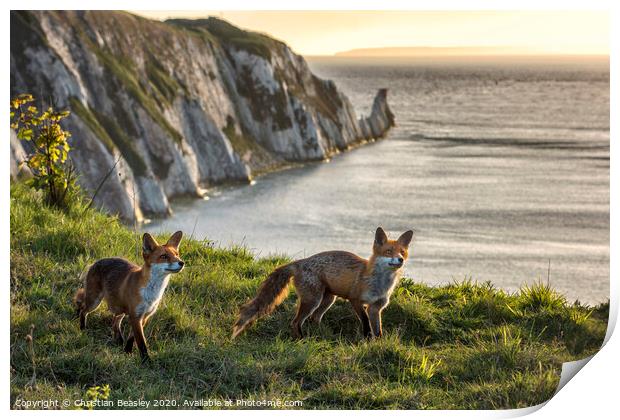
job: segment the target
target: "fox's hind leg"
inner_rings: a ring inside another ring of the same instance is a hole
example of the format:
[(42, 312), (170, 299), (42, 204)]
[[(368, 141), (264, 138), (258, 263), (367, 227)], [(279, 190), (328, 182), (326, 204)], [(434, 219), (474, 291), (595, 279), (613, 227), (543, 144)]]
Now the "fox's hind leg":
[(89, 284), (86, 289), (85, 293), (84, 302), (82, 303), (82, 307), (79, 314), (80, 320), (80, 328), (81, 330), (85, 329), (86, 323), (86, 318), (89, 313), (94, 311), (100, 304), (103, 298), (103, 290), (99, 287), (94, 284)]
[(84, 302), (86, 297), (86, 289), (85, 291), (86, 284), (86, 280), (90, 271), (91, 266), (87, 266), (80, 275), (79, 282), (83, 287), (78, 288), (73, 298), (73, 302), (75, 306), (76, 312), (76, 317), (80, 317), (80, 314), (84, 306)]
[(330, 308), (336, 300), (336, 296), (327, 290), (325, 290), (322, 300), (319, 306), (312, 315), (311, 319), (319, 325), (323, 316)]
[(295, 276), (294, 280), (296, 289), (298, 296), (298, 306), (297, 313), (291, 324), (292, 329), (292, 333), (295, 338), (303, 338), (302, 328), (303, 324), (321, 304), (325, 290), (325, 288), (322, 284), (319, 279), (314, 276), (306, 274), (302, 276)]
[(303, 324), (310, 315), (314, 312), (321, 302), (320, 298), (313, 297), (311, 298), (300, 298), (298, 302), (298, 306), (297, 313), (291, 325), (292, 329), (293, 336), (296, 338), (303, 338), (302, 328)]
[(125, 314), (119, 314), (114, 316), (113, 325), (113, 334), (114, 342), (119, 345), (122, 346), (124, 342), (123, 333), (122, 335), (121, 325), (123, 320), (125, 316)]

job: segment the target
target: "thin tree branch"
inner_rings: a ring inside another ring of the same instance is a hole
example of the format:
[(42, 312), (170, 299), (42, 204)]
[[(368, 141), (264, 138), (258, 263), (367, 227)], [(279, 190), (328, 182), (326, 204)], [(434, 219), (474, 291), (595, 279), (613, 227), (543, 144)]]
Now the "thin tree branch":
[(93, 203), (95, 198), (99, 192), (103, 185), (105, 183), (112, 173), (122, 157), (120, 154), (118, 158), (112, 167), (104, 177), (97, 187), (87, 206), (86, 207), (83, 212), (82, 215), (84, 215), (88, 209), (90, 209)]

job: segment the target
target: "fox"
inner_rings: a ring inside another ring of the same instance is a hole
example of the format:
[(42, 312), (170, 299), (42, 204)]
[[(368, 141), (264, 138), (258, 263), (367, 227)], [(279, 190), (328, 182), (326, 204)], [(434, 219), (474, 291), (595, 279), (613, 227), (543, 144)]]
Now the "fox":
[[(126, 353), (133, 353), (134, 340), (140, 352), (142, 362), (150, 362), (144, 331), (145, 325), (156, 311), (167, 286), (171, 275), (181, 272), (186, 265), (179, 255), (179, 246), (183, 235), (182, 231), (177, 231), (162, 246), (148, 233), (144, 233), (142, 240), (142, 255), (145, 263), (140, 266), (118, 257), (100, 259), (85, 269), (80, 277), (82, 286), (76, 292), (73, 300), (79, 320), (80, 329), (85, 330), (87, 315), (96, 310), (104, 298), (113, 316), (113, 338), (116, 344), (123, 346)], [(128, 316), (132, 331), (125, 342), (121, 327), (124, 316)]]
[(327, 251), (283, 265), (275, 269), (259, 287), (256, 296), (240, 308), (239, 315), (233, 327), (232, 338), (236, 337), (257, 319), (271, 313), (287, 297), (289, 282), (293, 281), (298, 298), (296, 314), (291, 323), (292, 335), (298, 339), (303, 337), (302, 326), (309, 317), (318, 324), (338, 297), (348, 300), (362, 325), (363, 335), (367, 338), (378, 338), (383, 336), (381, 315), (383, 310), (389, 303), (390, 297), (401, 277), (401, 272), (409, 254), (409, 246), (413, 237), (413, 230), (408, 230), (396, 240), (390, 240), (382, 227), (376, 229), (371, 258), (365, 259), (347, 251)]

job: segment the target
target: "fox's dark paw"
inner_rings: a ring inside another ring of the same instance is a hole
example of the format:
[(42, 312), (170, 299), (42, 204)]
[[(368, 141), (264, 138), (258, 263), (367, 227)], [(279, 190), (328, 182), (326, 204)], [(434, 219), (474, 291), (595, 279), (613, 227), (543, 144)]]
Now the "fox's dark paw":
[(141, 363), (144, 365), (151, 365), (153, 363), (151, 358), (147, 355), (142, 355), (141, 358)]
[(117, 336), (113, 338), (113, 342), (116, 346), (123, 347), (124, 347), (124, 340), (122, 336)]
[(291, 328), (291, 336), (293, 340), (298, 340), (303, 338), (303, 333), (300, 327), (295, 326)]
[(134, 344), (134, 340), (133, 338), (129, 338), (125, 344), (124, 349), (125, 353), (130, 354), (133, 352)]

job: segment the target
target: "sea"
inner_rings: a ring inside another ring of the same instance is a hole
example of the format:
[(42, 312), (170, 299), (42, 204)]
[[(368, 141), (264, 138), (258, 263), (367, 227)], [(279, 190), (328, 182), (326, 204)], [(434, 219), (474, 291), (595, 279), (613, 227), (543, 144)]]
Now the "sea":
[(540, 282), (550, 285), (569, 299), (593, 305), (609, 298), (609, 250), (610, 98), (609, 61), (607, 57), (461, 57), (374, 58), (307, 57), (313, 73), (333, 81), (349, 97), (359, 116), (368, 115), (378, 88), (389, 88), (388, 101), (397, 123), (386, 138), (334, 156), (327, 162), (313, 163), (261, 176), (251, 185), (220, 187), (209, 191), (207, 200), (173, 201), (173, 216), (144, 225), (144, 231), (169, 232), (181, 229), (189, 236), (212, 241), (218, 246), (244, 245), (259, 257), (280, 254), (299, 259), (326, 250), (347, 250), (368, 258), (377, 226), (381, 226), (394, 238), (410, 228), (415, 232), (404, 274), (417, 282), (434, 285), (466, 280), (489, 282), (509, 292)]

